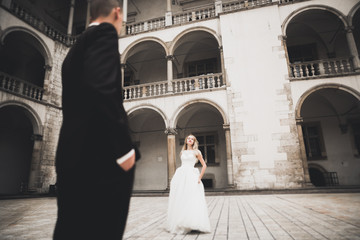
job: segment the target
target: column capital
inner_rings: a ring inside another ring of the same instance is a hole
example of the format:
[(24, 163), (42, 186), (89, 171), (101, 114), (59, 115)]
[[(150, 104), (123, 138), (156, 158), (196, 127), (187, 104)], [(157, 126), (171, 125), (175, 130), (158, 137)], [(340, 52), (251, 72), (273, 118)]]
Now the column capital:
[(296, 124), (301, 125), (302, 124), (304, 120), (303, 121), (303, 117), (297, 117), (296, 120)]
[(126, 65), (128, 64), (124, 63), (119, 64), (121, 65), (121, 69), (124, 69), (128, 66)]
[(223, 124), (223, 128), (225, 131), (229, 131), (230, 129), (230, 124)]
[(43, 140), (43, 136), (39, 134), (34, 134), (31, 136), (31, 140), (36, 141), (42, 141)]
[(175, 59), (174, 55), (167, 55), (166, 58), (169, 62), (169, 60), (172, 61)]
[(47, 64), (45, 65), (44, 66), (45, 71), (51, 71), (52, 70), (52, 66)]
[(218, 48), (222, 53), (223, 50), (223, 46), (221, 45), (222, 46), (218, 46)]
[(282, 41), (286, 41), (287, 40), (287, 36), (285, 35), (280, 35), (279, 34), (278, 39)]
[(352, 33), (354, 29), (354, 26), (349, 26), (345, 27), (346, 34), (347, 33)]
[(71, 7), (75, 7), (75, 0), (71, 0), (70, 5)]
[(168, 135), (177, 135), (177, 131), (176, 128), (171, 128), (169, 127), (165, 129), (164, 133)]

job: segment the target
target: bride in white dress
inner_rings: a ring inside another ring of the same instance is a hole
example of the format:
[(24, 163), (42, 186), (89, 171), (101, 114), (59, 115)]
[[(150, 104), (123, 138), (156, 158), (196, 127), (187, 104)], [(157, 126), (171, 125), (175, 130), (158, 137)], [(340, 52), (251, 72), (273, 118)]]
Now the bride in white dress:
[[(194, 135), (189, 135), (186, 139), (181, 153), (181, 166), (176, 171), (171, 181), (170, 188), (167, 222), (167, 228), (169, 232), (179, 234), (184, 234), (193, 230), (204, 232), (210, 232), (210, 223), (208, 213), (207, 205), (205, 200), (204, 187), (201, 179), (203, 176), (206, 168), (206, 164), (198, 147), (198, 142)], [(198, 159), (202, 165), (202, 169), (200, 174), (198, 169), (193, 166), (198, 162)]]

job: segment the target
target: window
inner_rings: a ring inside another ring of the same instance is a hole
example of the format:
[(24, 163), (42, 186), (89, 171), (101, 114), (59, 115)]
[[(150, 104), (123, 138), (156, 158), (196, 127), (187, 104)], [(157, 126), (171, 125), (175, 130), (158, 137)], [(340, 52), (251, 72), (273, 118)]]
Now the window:
[(210, 165), (214, 165), (217, 164), (216, 159), (216, 149), (215, 138), (215, 134), (211, 133), (213, 134), (197, 134), (197, 139), (199, 143), (199, 149), (201, 152), (206, 163)]
[(210, 59), (199, 61), (193, 62), (189, 62), (187, 65), (187, 67), (188, 77), (204, 75), (206, 74), (213, 73), (217, 72), (216, 67), (216, 59), (214, 58), (215, 59)]
[(302, 126), (306, 153), (308, 160), (316, 160), (325, 159), (326, 157), (325, 147), (324, 145), (323, 138), (321, 130), (320, 123), (307, 123)]

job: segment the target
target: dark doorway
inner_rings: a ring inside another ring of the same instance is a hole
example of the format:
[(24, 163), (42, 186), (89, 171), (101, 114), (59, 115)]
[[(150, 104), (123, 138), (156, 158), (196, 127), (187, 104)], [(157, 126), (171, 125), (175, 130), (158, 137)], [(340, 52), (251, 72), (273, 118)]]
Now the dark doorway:
[(14, 106), (8, 106), (6, 107), (0, 108), (0, 194), (3, 195), (17, 194), (26, 191), (29, 178), (30, 168), (34, 143), (32, 139), (33, 131), (33, 127), (31, 122), (25, 113), (25, 110), (20, 107)]
[(205, 189), (206, 188), (213, 188), (213, 179), (202, 179), (202, 181)]
[(326, 181), (323, 172), (318, 169), (314, 168), (309, 168), (309, 171), (310, 179), (313, 185), (318, 187), (319, 186), (326, 186)]

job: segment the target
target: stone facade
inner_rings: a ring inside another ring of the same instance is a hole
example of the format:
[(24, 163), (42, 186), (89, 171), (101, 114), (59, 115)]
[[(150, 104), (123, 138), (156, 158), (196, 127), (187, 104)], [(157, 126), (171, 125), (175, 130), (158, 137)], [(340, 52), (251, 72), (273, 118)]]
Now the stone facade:
[[(134, 141), (138, 144), (143, 157), (138, 163), (134, 190), (166, 190), (175, 170), (180, 163), (179, 154), (183, 140), (187, 134), (192, 133), (202, 139), (200, 145), (208, 164), (204, 182), (208, 188), (245, 190), (298, 188), (320, 184), (330, 184), (325, 176), (336, 173), (341, 185), (352, 185), (360, 183), (358, 171), (360, 111), (357, 106), (360, 98), (359, 75), (360, 63), (358, 54), (360, 26), (355, 23), (360, 19), (360, 4), (355, 0), (348, 0), (344, 5), (335, 0), (220, 1), (201, 1), (201, 6), (195, 1), (189, 3), (185, 1), (167, 2), (167, 8), (161, 0), (152, 1), (152, 6), (145, 0), (138, 0), (135, 5), (129, 5), (127, 24), (119, 41), (119, 51), (121, 55), (124, 91), (124, 106), (128, 112)], [(29, 178), (28, 187), (39, 192), (47, 192), (50, 186), (57, 182), (54, 168), (56, 148), (62, 120), (61, 107), (61, 65), (74, 39), (55, 31), (44, 31), (45, 22), (40, 24), (28, 13), (12, 1), (0, 1), (0, 38), (6, 47), (12, 45), (7, 42), (13, 32), (27, 39), (42, 55), (45, 63), (44, 84), (41, 88), (33, 87), (37, 91), (44, 91), (41, 98), (32, 93), (24, 96), (25, 91), (18, 91), (24, 80), (0, 70), (0, 119), (3, 110), (5, 115), (10, 113), (9, 106), (25, 112), (32, 123), (34, 138), (30, 173), (23, 176)], [(343, 29), (332, 39), (320, 29), (331, 32), (335, 29)], [(314, 18), (311, 32), (305, 27)], [(308, 52), (311, 56), (302, 56), (300, 52)], [(146, 8), (150, 11), (137, 11)]]

